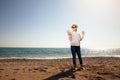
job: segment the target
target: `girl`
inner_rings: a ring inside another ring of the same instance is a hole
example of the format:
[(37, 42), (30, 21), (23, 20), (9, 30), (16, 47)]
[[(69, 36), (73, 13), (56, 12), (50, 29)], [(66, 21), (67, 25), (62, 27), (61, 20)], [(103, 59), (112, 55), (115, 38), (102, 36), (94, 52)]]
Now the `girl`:
[(77, 32), (78, 26), (75, 24), (74, 24), (70, 27), (72, 28), (72, 32), (68, 30), (67, 32), (71, 45), (71, 49), (73, 64), (74, 68), (72, 69), (77, 70), (76, 65), (76, 54), (77, 54), (81, 68), (82, 70), (83, 68), (83, 62), (81, 56), (80, 43), (80, 41), (82, 41), (84, 37), (85, 32), (83, 30), (82, 32), (82, 36), (78, 33)]

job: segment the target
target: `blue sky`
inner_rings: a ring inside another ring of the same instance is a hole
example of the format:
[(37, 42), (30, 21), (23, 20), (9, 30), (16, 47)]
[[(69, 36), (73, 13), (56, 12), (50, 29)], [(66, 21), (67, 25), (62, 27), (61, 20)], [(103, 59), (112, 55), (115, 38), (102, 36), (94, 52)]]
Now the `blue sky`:
[(86, 33), (84, 40), (81, 42), (81, 46), (87, 48), (120, 48), (120, 36), (119, 38), (120, 30), (120, 0), (0, 0), (0, 47), (68, 47), (70, 46), (68, 38), (66, 32), (66, 30), (70, 29), (70, 26), (74, 23), (78, 24), (79, 28), (78, 32), (80, 32), (80, 34), (83, 29)]

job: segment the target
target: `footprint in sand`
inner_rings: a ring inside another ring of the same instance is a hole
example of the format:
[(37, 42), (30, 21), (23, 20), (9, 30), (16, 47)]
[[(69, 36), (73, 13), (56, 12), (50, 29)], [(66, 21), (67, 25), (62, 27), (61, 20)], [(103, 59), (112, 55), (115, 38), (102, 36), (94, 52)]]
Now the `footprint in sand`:
[(34, 70), (40, 70), (38, 68), (34, 68)]
[[(27, 68), (25, 67), (21, 70), (23, 70), (23, 72), (27, 72)], [(28, 69), (29, 71), (31, 70), (29, 69)]]
[(36, 68), (34, 69), (28, 69), (29, 72), (37, 72), (35, 71), (39, 69)]
[(0, 69), (0, 71), (3, 71), (5, 69)]
[(17, 68), (18, 69), (13, 69), (16, 71), (21, 70)]
[(7, 76), (8, 78), (8, 75), (4, 75)]
[(33, 71), (31, 70), (33, 69), (28, 69), (29, 72)]
[(102, 75), (113, 75), (113, 73), (109, 72), (97, 72), (97, 74)]
[(29, 72), (35, 72), (39, 70), (38, 68), (34, 68), (32, 69), (28, 69)]
[(38, 70), (41, 72), (47, 72), (47, 70), (43, 69)]
[(114, 66), (112, 67), (119, 68), (119, 66), (118, 66)]
[(49, 69), (45, 67), (43, 68), (35, 68), (32, 70), (36, 71), (45, 72), (47, 72), (47, 69)]
[(17, 73), (20, 69), (16, 68), (18, 69), (12, 69), (15, 71), (12, 73)]
[(14, 74), (18, 72), (13, 72)]
[(104, 78), (97, 76), (94, 78), (97, 80), (106, 80)]
[(10, 79), (13, 80), (17, 80), (14, 78)]

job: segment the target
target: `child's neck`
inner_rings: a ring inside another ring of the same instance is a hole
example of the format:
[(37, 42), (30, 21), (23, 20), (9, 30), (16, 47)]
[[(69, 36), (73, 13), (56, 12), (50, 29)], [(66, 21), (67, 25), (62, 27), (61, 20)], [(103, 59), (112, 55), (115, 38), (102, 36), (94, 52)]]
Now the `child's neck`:
[(77, 30), (73, 30), (73, 32), (77, 32)]

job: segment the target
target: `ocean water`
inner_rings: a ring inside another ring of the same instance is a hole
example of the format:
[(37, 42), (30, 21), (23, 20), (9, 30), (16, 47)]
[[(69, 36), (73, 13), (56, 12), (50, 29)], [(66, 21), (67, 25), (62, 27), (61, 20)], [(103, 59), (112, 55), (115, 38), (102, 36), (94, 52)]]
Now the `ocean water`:
[[(70, 48), (0, 48), (0, 58), (25, 58), (40, 59), (50, 59), (65, 58), (70, 58), (72, 57), (71, 53)], [(116, 49), (91, 49), (81, 48), (81, 53), (82, 57), (107, 57), (105, 56), (110, 57), (120, 57), (120, 48)]]

